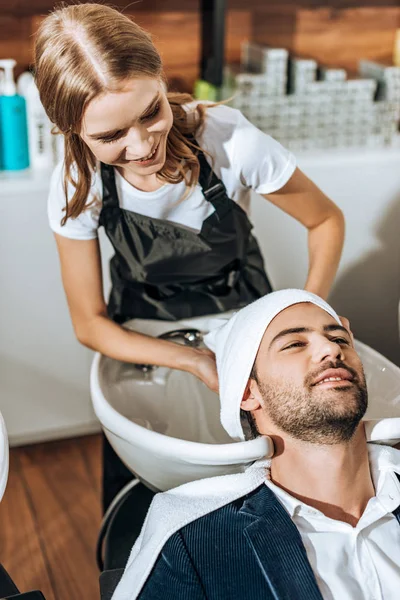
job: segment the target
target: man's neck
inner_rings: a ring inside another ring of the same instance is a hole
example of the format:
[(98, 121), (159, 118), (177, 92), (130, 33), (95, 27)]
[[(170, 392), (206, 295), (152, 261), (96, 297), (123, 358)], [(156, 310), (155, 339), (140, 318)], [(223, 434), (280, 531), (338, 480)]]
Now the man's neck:
[(302, 442), (291, 438), (281, 438), (273, 436), (276, 452), (271, 464), (271, 478), (272, 482), (306, 504), (319, 510), (328, 517), (349, 523), (354, 527), (362, 516), (368, 502), (375, 494), (374, 488), (371, 476), (364, 428), (361, 424), (351, 440), (345, 443), (326, 446)]

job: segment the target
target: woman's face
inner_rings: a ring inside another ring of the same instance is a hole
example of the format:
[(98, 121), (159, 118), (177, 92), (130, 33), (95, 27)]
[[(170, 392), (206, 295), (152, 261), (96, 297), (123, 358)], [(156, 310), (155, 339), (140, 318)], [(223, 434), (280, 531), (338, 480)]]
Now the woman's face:
[(152, 78), (136, 78), (128, 80), (122, 84), (120, 90), (115, 92), (106, 92), (92, 100), (85, 109), (80, 135), (97, 159), (107, 164), (118, 167), (139, 177), (145, 177), (161, 171), (166, 159), (166, 146), (167, 138), (173, 122), (173, 115), (160, 80)]

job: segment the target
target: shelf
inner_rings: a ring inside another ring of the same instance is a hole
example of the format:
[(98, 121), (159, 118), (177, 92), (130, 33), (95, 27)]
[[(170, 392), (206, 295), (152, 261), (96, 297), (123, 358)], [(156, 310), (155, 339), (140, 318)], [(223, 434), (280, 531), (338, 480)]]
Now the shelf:
[[(340, 165), (352, 163), (356, 164), (360, 163), (374, 165), (385, 163), (393, 163), (393, 168), (397, 168), (400, 163), (400, 134), (395, 146), (375, 149), (362, 148), (346, 149), (335, 149), (323, 151), (313, 151), (295, 152), (300, 168), (309, 166)], [(0, 198), (4, 197), (7, 198), (12, 195), (43, 191), (44, 195), (48, 193), (52, 169), (33, 170), (28, 169), (20, 172), (0, 172)]]
[(398, 166), (400, 159), (400, 136), (396, 146), (370, 149), (371, 148), (349, 148), (312, 151), (295, 152), (300, 168), (311, 165), (316, 166), (330, 165), (355, 164), (360, 163), (372, 165), (386, 163), (393, 163)]
[(43, 190), (44, 193), (47, 193), (49, 188), (50, 180), (53, 168), (47, 168), (45, 169), (39, 169), (35, 170), (31, 169), (26, 169), (22, 171), (4, 172), (6, 171), (0, 172), (0, 197), (6, 197), (17, 194), (29, 192), (33, 190), (38, 191)]

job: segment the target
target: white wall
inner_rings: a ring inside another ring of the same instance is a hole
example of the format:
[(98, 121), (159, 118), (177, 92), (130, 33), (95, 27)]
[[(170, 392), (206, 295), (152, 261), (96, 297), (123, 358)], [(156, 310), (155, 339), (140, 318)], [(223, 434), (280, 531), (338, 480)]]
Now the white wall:
[[(377, 152), (323, 154), (319, 157), (299, 157), (299, 166), (343, 210), (346, 220), (346, 241), (338, 274), (329, 300), (337, 311), (350, 319), (357, 337), (384, 354), (393, 361), (400, 365), (398, 310), (400, 295), (400, 151), (388, 150)], [(306, 232), (298, 223), (256, 195), (253, 202), (252, 219), (255, 224), (255, 231), (265, 256), (267, 269), (274, 287), (303, 286), (307, 275), (307, 249)]]
[(66, 436), (97, 429), (98, 425), (91, 408), (88, 380), (91, 352), (79, 345), (75, 340), (61, 283), (58, 260), (55, 244), (47, 222), (46, 207), (49, 173), (43, 173), (34, 178), (0, 180), (0, 290), (0, 409), (4, 417), (12, 444)]
[[(91, 407), (89, 389), (89, 371), (92, 353), (79, 345), (74, 336), (61, 283), (55, 244), (47, 223), (46, 207), (49, 173), (39, 173), (34, 176), (28, 174), (0, 177), (0, 409), (5, 419), (11, 443), (15, 444), (67, 436), (97, 430), (98, 425)], [(358, 337), (400, 364), (397, 317), (397, 309), (400, 293), (400, 151), (382, 151), (378, 153), (328, 155), (300, 158), (299, 165), (344, 210), (347, 221), (347, 240), (338, 278), (331, 296), (332, 304), (340, 313), (350, 317)], [(255, 229), (267, 261), (267, 268), (274, 287), (303, 286), (307, 269), (306, 235), (301, 226), (261, 198), (255, 197), (253, 204), (253, 220), (256, 224)], [(110, 250), (109, 244), (103, 240), (105, 269)]]

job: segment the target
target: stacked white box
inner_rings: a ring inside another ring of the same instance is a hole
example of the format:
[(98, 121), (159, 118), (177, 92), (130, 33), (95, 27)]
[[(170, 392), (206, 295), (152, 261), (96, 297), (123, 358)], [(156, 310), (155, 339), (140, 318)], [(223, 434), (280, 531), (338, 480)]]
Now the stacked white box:
[(250, 42), (246, 42), (242, 45), (241, 60), (242, 68), (249, 74), (258, 74), (262, 78), (264, 77), (266, 86), (269, 91), (264, 95), (283, 95), (286, 93), (287, 81), (288, 50), (281, 48), (272, 48), (264, 47)]
[(391, 102), (398, 102), (400, 97), (400, 67), (394, 66), (390, 66), (371, 61), (361, 60), (359, 64), (359, 71), (361, 75), (372, 78), (377, 80), (379, 84), (378, 89), (377, 100), (385, 100)]
[(290, 60), (289, 75), (289, 91), (294, 94), (301, 93), (308, 85), (316, 80), (317, 74), (317, 64), (315, 60), (307, 59), (294, 58)]
[[(363, 61), (359, 78), (348, 80), (344, 69), (326, 68), (319, 69), (315, 60), (295, 58), (290, 61), (288, 95), (282, 85), (288, 66), (288, 55), (286, 50), (266, 48), (249, 43), (244, 46), (242, 56), (243, 67), (252, 71), (236, 75), (237, 92), (233, 104), (238, 108), (258, 127), (292, 149), (320, 149), (336, 147), (379, 146), (390, 144), (396, 139), (400, 117), (400, 68), (390, 68)], [(377, 92), (381, 87), (384, 80), (385, 97), (376, 102)]]
[(319, 67), (318, 71), (319, 73), (319, 78), (324, 81), (344, 81), (348, 78), (345, 69), (339, 68), (323, 67)]

